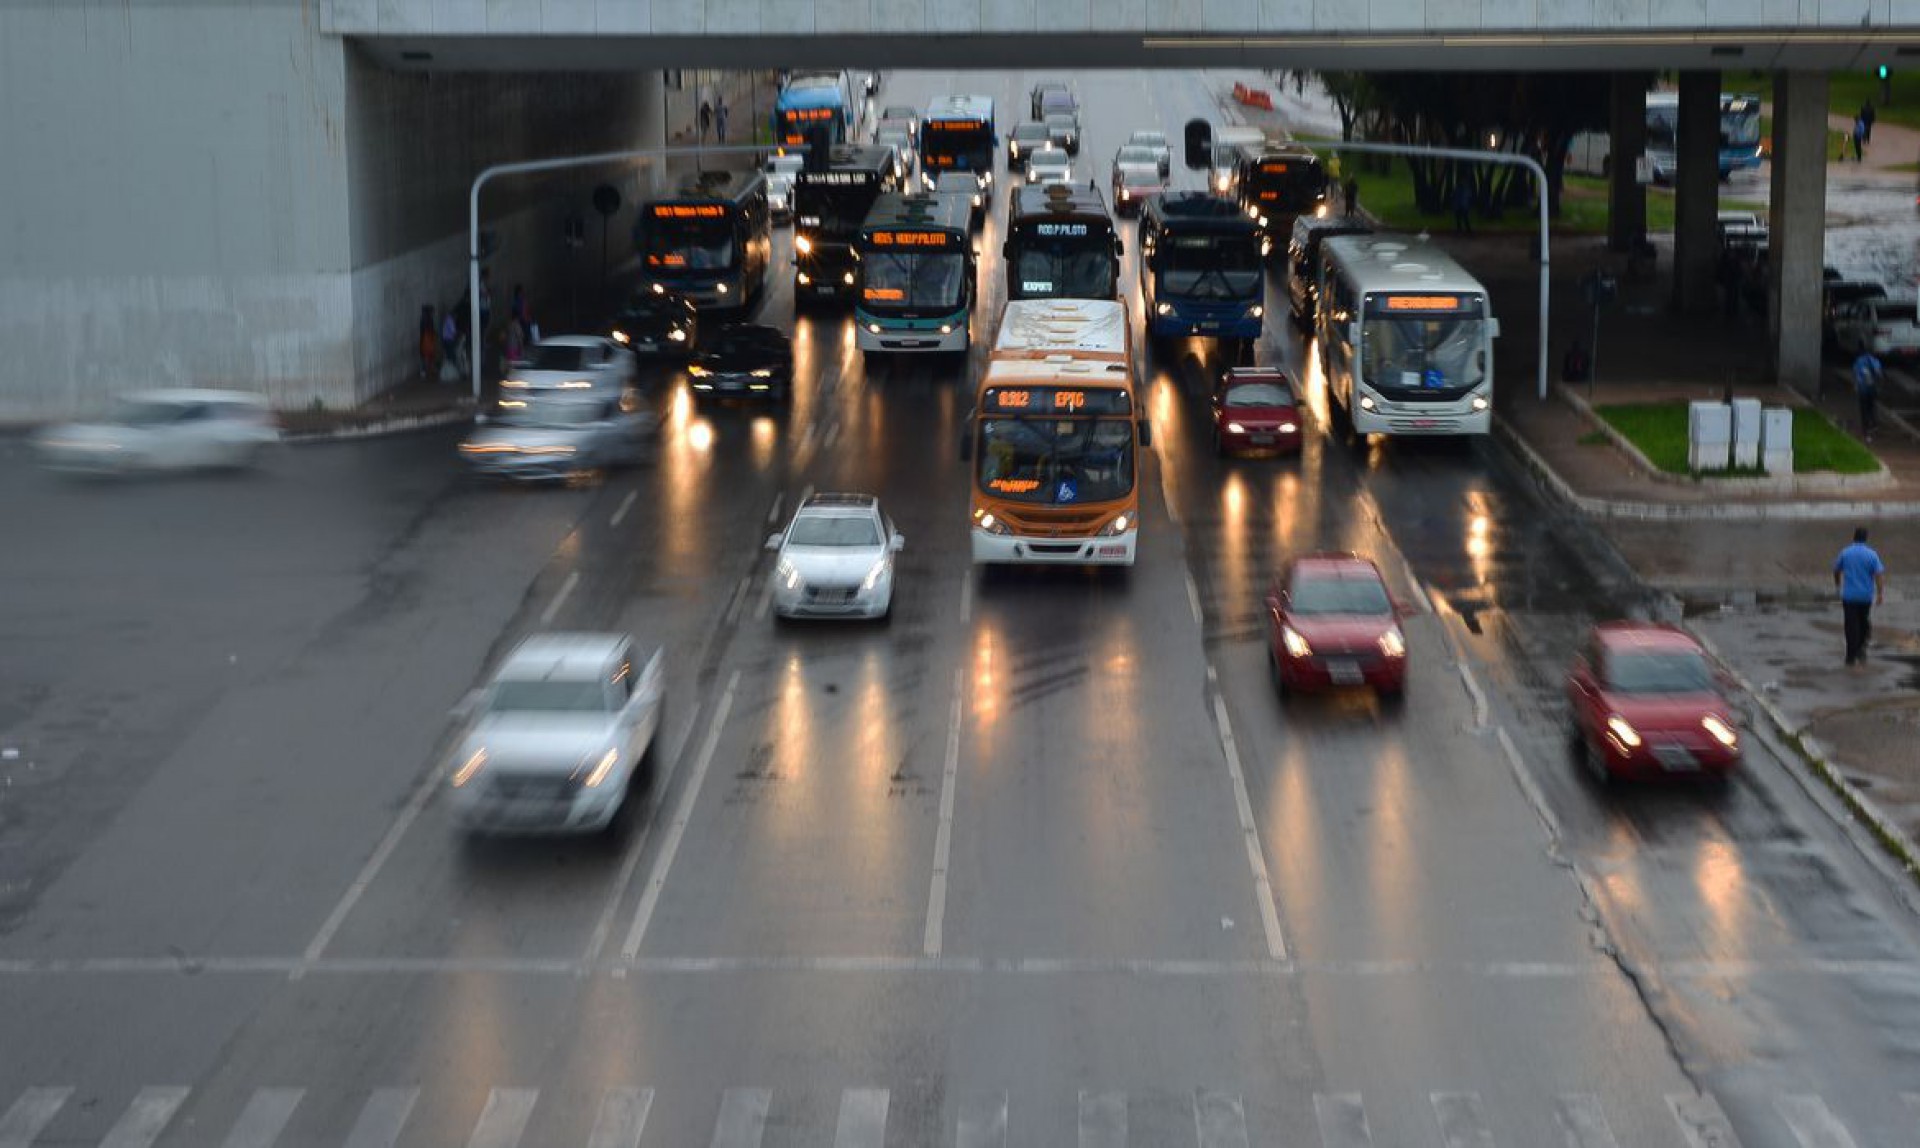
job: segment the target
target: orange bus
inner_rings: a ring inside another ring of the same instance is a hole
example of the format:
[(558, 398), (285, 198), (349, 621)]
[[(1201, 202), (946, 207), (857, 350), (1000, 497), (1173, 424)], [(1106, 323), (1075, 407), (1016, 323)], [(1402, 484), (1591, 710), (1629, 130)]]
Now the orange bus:
[(973, 563), (1105, 565), (1131, 566), (1135, 560), (1139, 513), (1140, 451), (1150, 445), (1150, 428), (1136, 398), (1129, 315), (1124, 304), (1115, 300), (1037, 299), (1007, 302), (962, 440), (962, 455), (971, 465), (971, 534)]

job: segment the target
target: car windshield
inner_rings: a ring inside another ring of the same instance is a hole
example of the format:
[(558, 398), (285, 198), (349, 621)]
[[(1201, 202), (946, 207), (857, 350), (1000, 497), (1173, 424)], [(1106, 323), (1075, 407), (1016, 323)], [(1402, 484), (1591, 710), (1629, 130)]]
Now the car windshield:
[(665, 295), (635, 294), (629, 301), (623, 318), (635, 321), (649, 321), (686, 316), (686, 305), (677, 298), (671, 298)]
[(1319, 577), (1296, 577), (1293, 583), (1289, 603), (1290, 612), (1301, 615), (1384, 615), (1392, 612), (1391, 603), (1383, 584), (1375, 577), (1323, 576)]
[(130, 426), (153, 426), (182, 421), (187, 417), (187, 413), (193, 409), (191, 405), (172, 401), (150, 400), (124, 400), (116, 405), (111, 420), (115, 424)]
[(607, 692), (599, 680), (544, 679), (540, 680), (507, 680), (496, 683), (488, 707), (490, 712), (499, 714), (548, 713), (602, 713), (609, 710)]
[(1293, 405), (1292, 392), (1282, 385), (1262, 382), (1230, 385), (1222, 401), (1226, 407), (1272, 407)]
[(1121, 149), (1116, 158), (1116, 164), (1123, 166), (1157, 166), (1157, 154), (1148, 147), (1129, 146)]
[(1130, 140), (1130, 144), (1136, 144), (1155, 149), (1167, 146), (1166, 138), (1163, 133), (1153, 132), (1135, 132)]
[(1607, 660), (1607, 683), (1609, 688), (1618, 692), (1632, 694), (1693, 693), (1712, 691), (1712, 676), (1704, 656), (1692, 651), (1616, 653)]
[(814, 514), (798, 516), (792, 525), (787, 541), (788, 546), (811, 547), (873, 547), (879, 544), (878, 531), (872, 519), (864, 516)]
[(752, 330), (734, 330), (718, 332), (707, 349), (713, 355), (723, 357), (735, 357), (763, 352), (769, 348), (771, 341), (767, 334)]
[(576, 371), (588, 369), (591, 363), (587, 347), (561, 344), (536, 344), (527, 352), (526, 363), (527, 369), (543, 371)]
[(1070, 131), (1076, 127), (1074, 117), (1068, 114), (1052, 114), (1047, 117), (1046, 124), (1050, 130), (1065, 130)]
[(984, 493), (1021, 502), (1049, 505), (1110, 501), (1125, 497), (1133, 488), (1133, 432), (1130, 420), (1113, 418), (1091, 419), (995, 418), (982, 421), (979, 484)]

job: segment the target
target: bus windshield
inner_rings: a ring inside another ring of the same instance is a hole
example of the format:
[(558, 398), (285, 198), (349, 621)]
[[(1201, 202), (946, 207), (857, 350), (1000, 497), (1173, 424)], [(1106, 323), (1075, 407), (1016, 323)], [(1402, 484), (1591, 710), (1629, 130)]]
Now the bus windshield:
[(1110, 239), (1104, 235), (1043, 239), (1021, 234), (1015, 242), (1011, 270), (1018, 297), (1108, 299), (1117, 296), (1116, 264)]
[(1264, 212), (1272, 210), (1297, 214), (1314, 206), (1325, 188), (1325, 175), (1317, 159), (1290, 159), (1283, 162), (1274, 161), (1251, 164), (1245, 182), (1247, 202), (1257, 206)]
[(1723, 103), (1720, 121), (1720, 147), (1754, 147), (1761, 142), (1759, 107), (1746, 101)]
[(1120, 418), (985, 418), (981, 424), (979, 487), (986, 494), (1012, 501), (1042, 505), (1065, 505), (1116, 500), (1126, 497), (1133, 489), (1133, 430), (1131, 420)]
[(933, 253), (880, 252), (869, 249), (862, 254), (863, 277), (862, 302), (864, 307), (874, 311), (946, 313), (958, 308), (963, 300), (965, 261), (963, 254), (957, 251)]
[(796, 227), (833, 239), (847, 241), (857, 233), (879, 193), (878, 182), (843, 184), (821, 184), (803, 181), (797, 183), (794, 192)]
[(1204, 234), (1172, 235), (1161, 240), (1153, 265), (1164, 291), (1196, 299), (1236, 300), (1258, 296), (1261, 289), (1261, 263), (1256, 240), (1251, 234)]
[(936, 121), (930, 121), (924, 127), (922, 134), (924, 145), (922, 160), (923, 166), (936, 169), (990, 170), (994, 151), (994, 142), (991, 127), (985, 124)]
[(1483, 322), (1475, 317), (1369, 317), (1362, 322), (1363, 376), (1368, 385), (1386, 394), (1450, 391), (1479, 384), (1484, 378), (1485, 360), (1481, 354)]
[(644, 259), (650, 269), (663, 271), (718, 270), (729, 268), (734, 263), (735, 247), (731, 222), (723, 216), (706, 218), (665, 220), (655, 219), (648, 228)]

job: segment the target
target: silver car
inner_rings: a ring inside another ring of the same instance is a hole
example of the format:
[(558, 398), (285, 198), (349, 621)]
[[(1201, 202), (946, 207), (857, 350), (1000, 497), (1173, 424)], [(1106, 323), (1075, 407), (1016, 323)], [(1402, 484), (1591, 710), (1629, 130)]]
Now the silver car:
[(117, 474), (252, 466), (281, 439), (279, 423), (264, 397), (256, 394), (217, 390), (178, 389), (133, 393), (120, 398), (106, 418), (97, 422), (77, 422), (45, 428), (33, 438), (38, 458), (49, 468), (70, 473)]
[(1026, 166), (1025, 181), (1028, 185), (1044, 187), (1056, 184), (1073, 184), (1073, 178), (1070, 159), (1065, 151), (1056, 147), (1047, 146), (1030, 153)]
[(1138, 213), (1146, 200), (1166, 192), (1167, 182), (1152, 151), (1145, 146), (1122, 146), (1115, 154), (1111, 180), (1114, 211), (1122, 215)]
[(768, 157), (763, 167), (766, 184), (769, 210), (775, 219), (788, 219), (792, 216), (793, 200), (792, 190), (795, 174), (801, 170), (804, 164), (804, 157), (797, 154), (781, 154)]
[(810, 496), (798, 509), (786, 529), (770, 536), (765, 547), (779, 555), (773, 577), (772, 607), (778, 619), (808, 616), (890, 619), (893, 594), (894, 555), (903, 549), (904, 539), (882, 511), (875, 496), (857, 493), (826, 493)]
[(916, 170), (917, 156), (912, 136), (902, 127), (885, 127), (877, 132), (874, 139), (875, 144), (879, 146), (889, 146), (894, 149), (898, 163), (897, 174), (900, 179), (910, 178)]
[(474, 831), (510, 833), (566, 833), (599, 831), (613, 825), (634, 783), (651, 775), (652, 748), (660, 723), (663, 693), (662, 654), (657, 651), (640, 667), (631, 639), (622, 634), (552, 633), (529, 636), (512, 651), (486, 687), (470, 696), (455, 715), (470, 722), (447, 763), (450, 804), (456, 821)]
[(1130, 134), (1124, 146), (1131, 147), (1146, 147), (1154, 152), (1160, 173), (1164, 178), (1170, 174), (1170, 146), (1165, 132), (1152, 130), (1139, 130)]
[(496, 415), (482, 417), (472, 434), (459, 447), (461, 456), (477, 475), (524, 481), (554, 481), (617, 466), (636, 465), (648, 459), (657, 441), (658, 421), (653, 413), (639, 408), (634, 396), (621, 399), (593, 397), (567, 398), (503, 399)]
[(585, 392), (617, 398), (633, 388), (637, 381), (637, 362), (632, 352), (609, 337), (579, 335), (550, 337), (531, 346), (522, 360), (515, 362), (500, 387), (506, 397), (529, 397), (543, 393)]

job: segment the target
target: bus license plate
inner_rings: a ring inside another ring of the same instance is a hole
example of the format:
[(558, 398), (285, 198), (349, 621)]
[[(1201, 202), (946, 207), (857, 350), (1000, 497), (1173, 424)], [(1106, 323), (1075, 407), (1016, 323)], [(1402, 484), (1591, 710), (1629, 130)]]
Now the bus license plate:
[(1328, 661), (1327, 668), (1330, 681), (1336, 684), (1357, 684), (1362, 681), (1362, 676), (1359, 666), (1355, 661)]
[(1436, 420), (1428, 419), (1414, 419), (1409, 423), (1413, 428), (1420, 429), (1430, 429), (1438, 425)]
[(1097, 557), (1124, 557), (1127, 549), (1122, 545), (1103, 545), (1097, 548)]
[(1248, 437), (1250, 442), (1256, 445), (1273, 445), (1276, 441), (1276, 436), (1269, 434), (1255, 434)]

